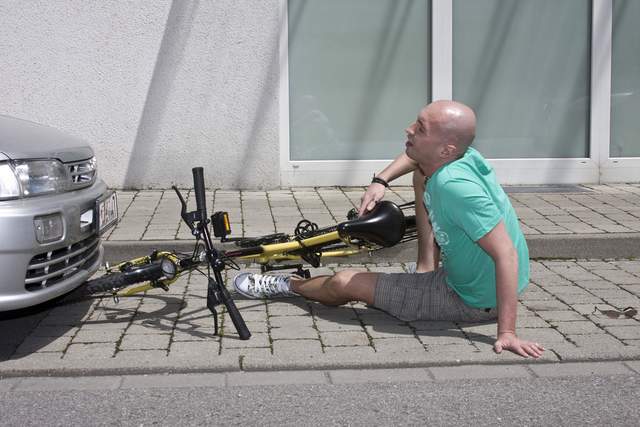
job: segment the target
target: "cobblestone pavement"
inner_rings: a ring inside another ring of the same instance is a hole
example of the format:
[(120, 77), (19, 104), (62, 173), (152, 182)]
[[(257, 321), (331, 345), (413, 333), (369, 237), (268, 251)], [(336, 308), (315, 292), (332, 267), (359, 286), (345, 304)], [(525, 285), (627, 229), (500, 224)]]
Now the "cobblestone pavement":
[[(613, 185), (590, 185), (568, 188), (561, 192), (522, 192), (519, 187), (508, 188), (512, 202), (520, 218), (525, 235), (566, 235), (640, 233), (640, 184), (618, 184)], [(232, 223), (233, 236), (253, 236), (277, 232), (291, 233), (298, 220), (305, 218), (321, 226), (334, 224), (345, 219), (348, 211), (358, 205), (364, 187), (323, 187), (317, 188), (296, 188), (288, 190), (253, 191), (238, 191), (220, 190), (206, 193), (210, 212), (224, 210), (229, 212)], [(172, 190), (158, 191), (118, 191), (121, 222), (105, 237), (109, 241), (181, 240), (193, 238), (188, 229), (180, 220), (178, 198)], [(389, 200), (400, 203), (413, 200), (413, 193), (410, 187), (391, 187), (385, 196)], [(195, 198), (192, 191), (185, 191), (190, 208), (195, 209)]]
[[(189, 371), (194, 370), (240, 370), (370, 368), (447, 365), (459, 363), (519, 363), (523, 360), (512, 354), (495, 355), (492, 350), (496, 324), (467, 324), (448, 322), (404, 322), (362, 304), (328, 307), (299, 298), (265, 301), (236, 298), (236, 302), (253, 335), (249, 341), (239, 341), (228, 317), (219, 315), (224, 337), (213, 336), (212, 318), (206, 307), (206, 278), (196, 272), (188, 277), (182, 277), (166, 292), (154, 290), (143, 296), (123, 298), (117, 304), (109, 298), (77, 302), (51, 308), (18, 318), (0, 320), (0, 334), (4, 337), (0, 352), (0, 376), (8, 374), (74, 372), (141, 372), (157, 370)], [(521, 336), (541, 343), (548, 349), (540, 362), (599, 360), (627, 360), (640, 358), (640, 318), (621, 316), (610, 318), (606, 310), (620, 310), (628, 306), (640, 308), (640, 260), (550, 260), (531, 262), (531, 284), (518, 305), (518, 331)], [(405, 272), (405, 264), (367, 264), (354, 266), (334, 265), (314, 270), (314, 275), (327, 274), (348, 267), (381, 272)], [(74, 294), (66, 299), (73, 302)]]

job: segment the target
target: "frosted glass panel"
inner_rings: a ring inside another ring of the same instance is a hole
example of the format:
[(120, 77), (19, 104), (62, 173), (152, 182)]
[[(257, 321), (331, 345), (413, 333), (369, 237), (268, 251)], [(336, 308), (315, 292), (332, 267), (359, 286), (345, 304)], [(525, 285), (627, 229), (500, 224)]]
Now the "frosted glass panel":
[(591, 0), (453, 0), (453, 98), (467, 103), (475, 109), (478, 116), (477, 136), (474, 145), (488, 158), (552, 158), (589, 157), (590, 43)]
[(404, 150), (404, 129), (416, 116), (421, 107), (429, 101), (429, 26), (430, 21), (428, 2), (413, 0), (328, 0), (316, 1), (288, 0), (289, 34), (290, 152), (291, 160), (376, 159), (391, 159)]
[(640, 32), (638, 28), (640, 20), (640, 2), (636, 0), (629, 0), (625, 1), (615, 0), (613, 4), (612, 86), (611, 109), (611, 142), (610, 153), (611, 157), (640, 157)]

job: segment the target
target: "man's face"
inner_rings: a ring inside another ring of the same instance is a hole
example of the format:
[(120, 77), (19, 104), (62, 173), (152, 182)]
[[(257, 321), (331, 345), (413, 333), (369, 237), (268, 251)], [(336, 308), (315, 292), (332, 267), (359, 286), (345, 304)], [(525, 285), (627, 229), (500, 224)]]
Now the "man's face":
[(440, 156), (441, 140), (435, 127), (429, 117), (426, 106), (419, 114), (415, 122), (405, 129), (407, 136), (406, 149), (405, 151), (408, 157), (420, 163), (431, 163), (437, 160)]

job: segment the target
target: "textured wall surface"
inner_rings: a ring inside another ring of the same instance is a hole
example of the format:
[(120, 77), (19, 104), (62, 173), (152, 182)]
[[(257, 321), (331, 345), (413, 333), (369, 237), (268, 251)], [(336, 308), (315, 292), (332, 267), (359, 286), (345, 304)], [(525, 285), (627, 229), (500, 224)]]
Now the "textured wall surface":
[(238, 188), (269, 188), (279, 185), (278, 98), (278, 36), (281, 22), (277, 0), (138, 0), (105, 2), (101, 0), (0, 0), (0, 114), (7, 114), (47, 124), (89, 141), (96, 151), (101, 175), (109, 186), (119, 188), (165, 188), (173, 184), (190, 188), (192, 166), (204, 166), (207, 187)]

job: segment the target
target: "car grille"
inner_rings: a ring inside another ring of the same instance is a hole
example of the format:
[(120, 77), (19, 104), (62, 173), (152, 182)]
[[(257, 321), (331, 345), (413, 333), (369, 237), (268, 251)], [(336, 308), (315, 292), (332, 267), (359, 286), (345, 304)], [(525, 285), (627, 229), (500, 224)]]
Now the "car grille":
[(36, 291), (54, 285), (59, 282), (67, 279), (74, 275), (81, 269), (89, 266), (95, 262), (99, 255), (99, 237), (95, 235), (66, 247), (36, 255), (31, 260), (27, 268), (25, 283), (25, 288), (29, 291)]
[(71, 163), (65, 163), (70, 175), (71, 181), (71, 185), (70, 189), (73, 190), (89, 186), (96, 180), (96, 165), (95, 158), (90, 159)]

